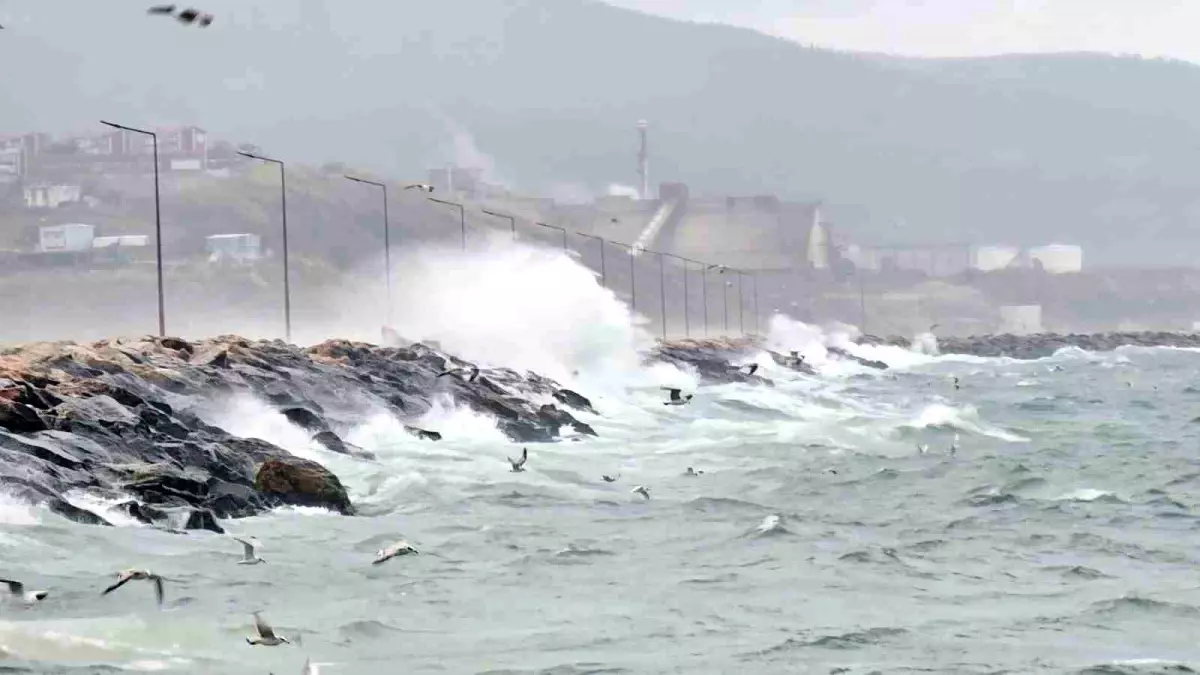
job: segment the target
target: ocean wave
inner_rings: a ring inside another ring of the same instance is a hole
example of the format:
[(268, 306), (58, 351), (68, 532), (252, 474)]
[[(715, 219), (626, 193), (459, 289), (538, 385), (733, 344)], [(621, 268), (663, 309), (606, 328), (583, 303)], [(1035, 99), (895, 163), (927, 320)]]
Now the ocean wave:
[(790, 638), (775, 646), (749, 654), (744, 654), (742, 658), (768, 657), (797, 650), (816, 649), (824, 649), (841, 651), (862, 649), (876, 645), (884, 644), (906, 635), (909, 631), (899, 628), (871, 628), (863, 631), (855, 631), (839, 634), (824, 635), (812, 638)]
[(1179, 603), (1168, 602), (1137, 596), (1126, 596), (1119, 598), (1095, 602), (1085, 611), (1088, 614), (1110, 618), (1124, 619), (1167, 618), (1184, 618), (1193, 620), (1200, 616), (1200, 607)]

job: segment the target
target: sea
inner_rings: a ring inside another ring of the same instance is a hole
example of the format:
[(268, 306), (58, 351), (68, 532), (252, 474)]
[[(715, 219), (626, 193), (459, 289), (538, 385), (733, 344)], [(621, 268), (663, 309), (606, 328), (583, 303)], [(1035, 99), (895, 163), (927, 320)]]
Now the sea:
[[(314, 672), (353, 675), (408, 673), (649, 674), (684, 673), (1183, 673), (1200, 671), (1200, 460), (1200, 352), (1161, 348), (1124, 348), (1103, 354), (1070, 349), (1033, 361), (938, 354), (932, 335), (916, 341), (920, 350), (852, 345), (852, 329), (804, 325), (779, 314), (771, 319), (764, 348), (800, 351), (817, 370), (813, 376), (782, 368), (758, 348), (735, 356), (737, 363), (758, 363), (769, 384), (706, 384), (689, 369), (643, 362), (646, 330), (613, 300), (594, 316), (538, 315), (543, 324), (584, 319), (593, 323), (530, 347), (512, 334), (537, 323), (516, 321), (456, 345), (470, 357), (474, 340), (483, 366), (540, 366), (592, 400), (598, 414), (579, 414), (600, 436), (530, 446), (526, 472), (512, 473), (508, 461), (523, 448), (500, 435), (492, 420), (441, 397), (420, 422), (445, 434), (438, 444), (412, 438), (385, 412), (366, 413), (342, 435), (378, 456), (375, 462), (329, 454), (261, 401), (235, 400), (205, 411), (212, 422), (320, 461), (342, 477), (361, 513), (351, 518), (299, 507), (223, 523), (229, 534), (163, 532), (122, 519), (104, 500), (82, 492), (70, 496), (118, 521), (115, 528), (78, 525), (8, 497), (0, 497), (0, 575), (51, 593), (33, 608), (11, 600), (0, 604), (0, 673), (207, 673), (228, 675)], [(118, 569), (146, 567), (167, 578), (165, 604), (157, 608), (151, 586), (137, 581), (102, 597)], [(248, 646), (256, 610), (291, 644)], [(831, 357), (824, 348), (839, 344), (891, 366), (883, 372)], [(372, 566), (376, 551), (403, 537), (420, 552)], [(236, 537), (255, 538), (266, 564), (242, 566)], [(664, 406), (664, 385), (696, 394), (689, 406)], [(441, 326), (443, 346), (456, 346), (451, 322)]]

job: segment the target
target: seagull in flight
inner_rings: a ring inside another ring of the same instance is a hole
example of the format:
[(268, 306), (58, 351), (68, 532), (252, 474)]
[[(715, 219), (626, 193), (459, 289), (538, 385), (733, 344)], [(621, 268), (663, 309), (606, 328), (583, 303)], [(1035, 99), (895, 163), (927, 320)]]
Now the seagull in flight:
[(756, 363), (751, 363), (740, 366), (739, 369), (746, 369), (746, 375), (754, 375), (760, 366)]
[(275, 646), (285, 643), (291, 643), (287, 638), (276, 635), (272, 627), (261, 617), (260, 612), (254, 612), (253, 614), (257, 637), (253, 638), (249, 637), (245, 638), (248, 644), (252, 645)]
[(176, 9), (176, 5), (172, 4), (166, 5), (158, 5), (150, 7), (147, 11), (148, 14), (155, 15), (174, 15)]
[(411, 554), (418, 554), (420, 553), (405, 540), (401, 540), (394, 544), (378, 551), (375, 560), (371, 563), (375, 565), (381, 564), (393, 558)]
[(243, 565), (252, 565), (267, 562), (256, 554), (256, 546), (252, 542), (235, 537), (235, 540), (242, 544), (244, 549), (244, 553), (243, 558), (236, 564)]
[(524, 467), (528, 459), (528, 453), (527, 448), (523, 448), (522, 454), (520, 460), (513, 460), (511, 457), (507, 458), (511, 466), (511, 472), (515, 473), (524, 472)]
[(428, 193), (434, 192), (434, 188), (432, 185), (424, 184), (411, 184), (404, 187), (404, 190), (416, 190)]
[(471, 383), (475, 382), (479, 375), (480, 369), (476, 366), (473, 365), (468, 368), (453, 368), (447, 369), (439, 373), (436, 377), (440, 378), (447, 375), (456, 375), (465, 374), (469, 372), (469, 376), (465, 378), (466, 382)]
[(704, 474), (704, 470), (696, 471), (693, 467), (688, 466), (684, 475), (690, 477), (694, 477), (699, 476)]
[(613, 483), (620, 479), (620, 474), (613, 476), (605, 474), (607, 475), (602, 475), (602, 480), (607, 483)]
[(646, 500), (650, 500), (650, 493), (649, 488), (640, 485), (631, 490), (631, 493), (638, 494), (642, 496)]
[(681, 397), (681, 390), (677, 388), (666, 387), (662, 387), (663, 390), (670, 392), (670, 400), (665, 402), (664, 405), (675, 406), (679, 406), (684, 405), (691, 401), (693, 395), (689, 394), (685, 397)]
[(0, 579), (0, 583), (6, 584), (10, 593), (14, 598), (18, 598), (27, 604), (34, 604), (43, 600), (47, 597), (49, 591), (41, 590), (27, 591), (23, 583), (18, 581), (5, 579)]
[(101, 595), (106, 595), (112, 592), (131, 581), (140, 580), (145, 580), (150, 581), (154, 584), (157, 602), (160, 607), (162, 605), (164, 594), (162, 577), (147, 570), (130, 569), (118, 573), (116, 582), (103, 591)]

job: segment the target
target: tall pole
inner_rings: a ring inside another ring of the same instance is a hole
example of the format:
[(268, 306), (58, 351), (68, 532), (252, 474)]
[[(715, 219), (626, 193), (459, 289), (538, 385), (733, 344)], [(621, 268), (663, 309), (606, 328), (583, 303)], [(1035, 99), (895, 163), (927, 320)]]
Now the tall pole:
[(757, 281), (760, 271), (756, 271), (752, 277), (754, 297), (754, 315), (755, 319), (754, 323), (756, 335), (761, 335), (761, 330), (759, 308), (759, 290)]
[(708, 338), (709, 332), (709, 319), (707, 297), (707, 265), (701, 262), (702, 276), (702, 301), (704, 308), (703, 314), (704, 324), (704, 337)]
[(728, 289), (732, 282), (723, 282), (723, 303), (724, 325), (724, 337), (728, 337), (729, 326), (728, 311)]
[(660, 265), (660, 295), (662, 332), (664, 343), (667, 338), (667, 318), (665, 294), (665, 259), (662, 253), (658, 254)]
[(629, 246), (629, 257), (631, 276), (631, 311), (636, 312), (636, 276), (634, 250), (633, 246)]
[(664, 255), (680, 260), (683, 264), (684, 309), (685, 337), (690, 337), (690, 316), (689, 284), (688, 279), (690, 259), (669, 253)]
[(495, 217), (509, 220), (510, 222), (511, 237), (514, 242), (516, 239), (516, 235), (515, 216), (495, 212), (484, 209), (483, 213)]
[(739, 320), (739, 328), (740, 332), (743, 336), (745, 335), (744, 322), (745, 315), (744, 308), (744, 273), (740, 270), (738, 270), (738, 280), (739, 298), (738, 302)]
[(865, 294), (863, 277), (861, 268), (859, 268), (856, 275), (858, 276), (860, 296), (861, 328), (862, 334), (867, 335), (867, 318), (865, 300)]
[(438, 199), (430, 197), (429, 200), (441, 204), (455, 207), (460, 211), (461, 242), (462, 250), (466, 252), (466, 241), (465, 210), (462, 204)]
[(165, 315), (163, 265), (161, 223), (160, 196), (159, 160), (157, 140), (157, 133), (106, 121), (101, 120), (102, 124), (117, 129), (151, 136), (153, 147), (155, 198), (155, 223), (157, 286), (157, 304), (159, 337), (165, 337)]
[(385, 244), (385, 276), (386, 298), (387, 305), (386, 310), (386, 320), (389, 328), (392, 322), (392, 268), (390, 262), (390, 229), (388, 209), (387, 188), (384, 183), (364, 179), (352, 176), (346, 174), (345, 178), (358, 183), (379, 187), (383, 195), (384, 234)]
[(282, 232), (284, 287), (285, 341), (291, 342), (290, 276), (289, 271), (289, 252), (286, 193), (286, 178), (285, 165), (283, 161), (251, 153), (239, 151), (238, 154), (249, 158), (276, 164), (279, 166), (281, 182)]
[(606, 241), (602, 238), (597, 236), (576, 232), (577, 235), (595, 240), (599, 242), (600, 250), (601, 273), (602, 283), (602, 287), (607, 288), (606, 279), (606, 268), (605, 255)]

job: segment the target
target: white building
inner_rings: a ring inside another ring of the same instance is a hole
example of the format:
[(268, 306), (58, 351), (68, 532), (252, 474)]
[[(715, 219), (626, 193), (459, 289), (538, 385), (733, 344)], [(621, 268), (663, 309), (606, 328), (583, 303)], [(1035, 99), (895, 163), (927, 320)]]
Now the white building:
[(254, 234), (221, 234), (206, 237), (206, 251), (209, 255), (209, 262), (229, 261), (244, 262), (257, 260), (262, 258), (261, 236)]
[(971, 251), (971, 268), (978, 271), (986, 272), (1006, 269), (1018, 262), (1021, 252), (1019, 247), (1002, 245), (990, 245), (986, 246), (973, 247)]
[(44, 253), (57, 252), (78, 252), (92, 249), (94, 238), (94, 225), (74, 223), (41, 227), (39, 231), (39, 251)]
[(23, 192), (25, 205), (27, 209), (48, 208), (55, 208), (62, 204), (81, 201), (81, 187), (77, 185), (46, 185), (31, 185), (24, 188)]
[(1051, 244), (1029, 249), (1028, 254), (1031, 266), (1039, 264), (1048, 273), (1057, 274), (1078, 273), (1082, 270), (1083, 254), (1081, 246), (1058, 244)]

